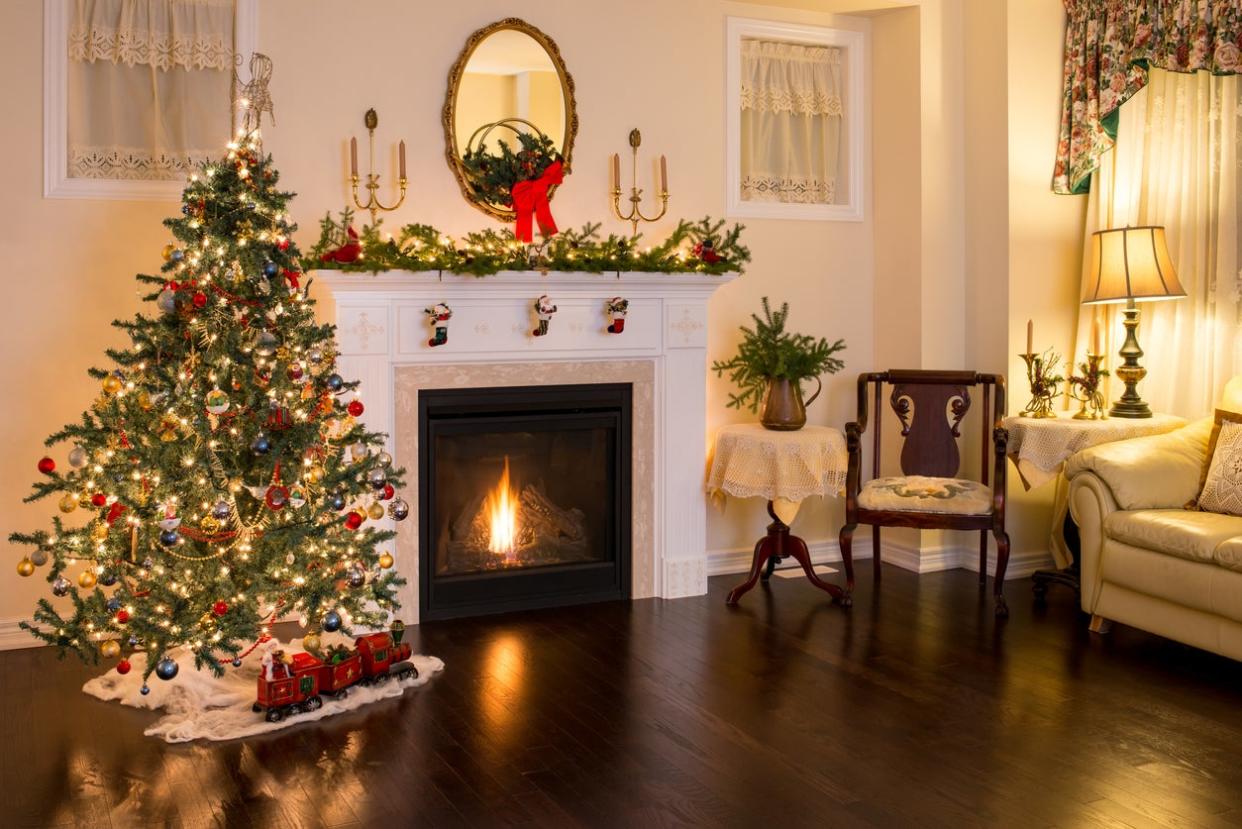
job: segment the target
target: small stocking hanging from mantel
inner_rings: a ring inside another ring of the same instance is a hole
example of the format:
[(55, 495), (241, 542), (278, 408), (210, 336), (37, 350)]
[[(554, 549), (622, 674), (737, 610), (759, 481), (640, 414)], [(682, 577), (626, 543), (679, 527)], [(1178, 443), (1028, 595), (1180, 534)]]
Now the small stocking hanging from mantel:
[(433, 337), (427, 341), (430, 347), (437, 347), (447, 343), (449, 320), (450, 322), (453, 313), (450, 307), (444, 303), (439, 303), (429, 308), (425, 308), (424, 312), (428, 317), (428, 322), (433, 328)]
[(610, 333), (615, 334), (621, 334), (624, 330), (625, 320), (628, 310), (629, 300), (622, 297), (612, 297), (606, 301), (606, 311), (610, 320), (606, 330)]
[(533, 307), (538, 321), (537, 327), (531, 334), (537, 337), (545, 336), (548, 332), (549, 322), (558, 309), (556, 305), (552, 303), (547, 294), (545, 294), (539, 297), (535, 302)]

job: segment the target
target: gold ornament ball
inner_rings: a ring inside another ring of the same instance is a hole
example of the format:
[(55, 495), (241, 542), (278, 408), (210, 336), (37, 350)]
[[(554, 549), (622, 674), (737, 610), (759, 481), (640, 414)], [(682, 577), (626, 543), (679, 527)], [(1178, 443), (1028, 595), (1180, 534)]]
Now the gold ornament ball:
[(315, 633), (307, 633), (303, 638), (302, 642), (303, 646), (307, 652), (316, 653), (321, 649), (321, 640), (319, 635)]
[(94, 572), (88, 569), (83, 571), (79, 576), (78, 581), (81, 588), (85, 589), (89, 589), (95, 586), (97, 578)]
[(27, 577), (31, 576), (35, 570), (35, 565), (28, 557), (24, 557), (17, 563), (17, 571), (20, 576)]
[(220, 521), (211, 515), (207, 515), (200, 521), (200, 527), (203, 532), (209, 535), (213, 535), (220, 531), (221, 525)]
[(109, 535), (109, 528), (107, 524), (101, 522), (94, 525), (91, 531), (91, 536), (94, 541), (99, 542), (105, 541)]
[(172, 257), (173, 253), (176, 249), (175, 245), (171, 244), (167, 244), (162, 251), (162, 257), (165, 261), (169, 261)]
[(378, 560), (379, 566), (383, 569), (388, 569), (392, 567), (394, 563), (394, 558), (390, 553), (385, 552), (380, 555)]
[(121, 380), (113, 375), (109, 375), (103, 379), (102, 386), (105, 393), (110, 394), (115, 394), (121, 390), (123, 386)]
[(368, 509), (368, 516), (374, 520), (378, 520), (384, 517), (385, 511), (384, 505), (378, 501), (373, 503), (372, 503)]
[(318, 484), (323, 478), (325, 474), (325, 470), (323, 466), (319, 465), (315, 465), (308, 468), (305, 476), (308, 483), (313, 484)]
[(149, 393), (145, 391), (140, 391), (137, 398), (139, 406), (143, 411), (149, 411), (153, 406), (153, 402)]
[(74, 495), (72, 493), (63, 495), (59, 502), (59, 508), (62, 513), (72, 513), (78, 506), (78, 498)]
[(120, 645), (118, 641), (109, 639), (100, 643), (100, 652), (103, 657), (109, 659), (113, 659), (120, 655), (121, 649)]

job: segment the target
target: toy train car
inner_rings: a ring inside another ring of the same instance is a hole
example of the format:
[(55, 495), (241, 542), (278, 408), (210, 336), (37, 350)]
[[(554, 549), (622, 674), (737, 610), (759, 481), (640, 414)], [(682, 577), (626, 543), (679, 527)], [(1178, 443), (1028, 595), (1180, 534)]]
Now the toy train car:
[(411, 654), (410, 644), (398, 642), (391, 633), (376, 633), (357, 637), (354, 649), (341, 648), (322, 659), (309, 653), (298, 653), (286, 660), (277, 653), (266, 655), (257, 683), (258, 693), (253, 709), (256, 713), (263, 712), (269, 722), (278, 722), (286, 717), (322, 708), (324, 695), (339, 700), (347, 695), (350, 687), (383, 682), (391, 678), (401, 680), (417, 677), (418, 671), (408, 660)]

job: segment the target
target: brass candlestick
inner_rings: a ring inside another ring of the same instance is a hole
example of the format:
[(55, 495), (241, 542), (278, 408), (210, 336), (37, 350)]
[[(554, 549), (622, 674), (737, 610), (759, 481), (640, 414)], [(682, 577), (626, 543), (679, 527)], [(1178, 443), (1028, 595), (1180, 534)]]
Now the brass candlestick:
[(1069, 395), (1080, 402), (1080, 411), (1074, 415), (1074, 419), (1085, 420), (1107, 419), (1108, 415), (1105, 409), (1105, 401), (1100, 387), (1103, 378), (1109, 376), (1109, 372), (1102, 368), (1103, 355), (1088, 353), (1085, 362), (1079, 365), (1080, 376), (1070, 375), (1069, 380)]
[(620, 206), (622, 192), (620, 180), (620, 162), (617, 153), (612, 156), (612, 170), (613, 188), (611, 192), (613, 213), (619, 220), (632, 222), (632, 235), (636, 235), (639, 221), (656, 222), (666, 214), (670, 194), (667, 190), (667, 169), (665, 156), (660, 156), (660, 189), (658, 196), (661, 206), (658, 214), (651, 217), (644, 216), (640, 208), (643, 191), (637, 187), (637, 165), (638, 149), (641, 143), (641, 132), (635, 127), (629, 134), (629, 143), (632, 149), (632, 182), (629, 199), (631, 206), (627, 215), (622, 214)]
[(1020, 412), (1020, 416), (1043, 419), (1056, 417), (1053, 407), (1053, 401), (1064, 378), (1051, 373), (1060, 362), (1060, 357), (1053, 350), (1049, 349), (1041, 354), (1029, 353), (1020, 354), (1027, 366), (1027, 375), (1032, 397), (1024, 409)]
[(375, 224), (378, 211), (392, 211), (400, 207), (406, 195), (407, 187), (405, 151), (405, 144), (403, 140), (399, 142), (399, 196), (396, 202), (390, 205), (383, 205), (376, 194), (379, 187), (379, 175), (374, 172), (374, 133), (378, 123), (377, 111), (373, 108), (365, 112), (364, 123), (368, 130), (369, 146), (368, 172), (365, 187), (368, 192), (366, 204), (359, 200), (358, 191), (359, 178), (356, 139), (351, 137), (350, 143), (351, 151), (351, 174), (350, 178), (353, 200), (358, 209), (367, 210), (371, 213), (371, 223)]

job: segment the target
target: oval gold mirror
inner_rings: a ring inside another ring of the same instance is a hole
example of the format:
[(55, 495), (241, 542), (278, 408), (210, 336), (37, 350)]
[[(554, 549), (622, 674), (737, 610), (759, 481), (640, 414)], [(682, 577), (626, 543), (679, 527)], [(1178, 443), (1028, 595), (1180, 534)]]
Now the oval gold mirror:
[(470, 37), (450, 73), (448, 88), (442, 115), (446, 146), (446, 158), (467, 201), (482, 211), (505, 222), (515, 219), (511, 203), (495, 180), (485, 181), (479, 170), (487, 168), (485, 155), (505, 152), (520, 153), (524, 146), (537, 146), (558, 154), (568, 172), (578, 121), (574, 98), (574, 85), (555, 43), (540, 30), (518, 18), (507, 18), (475, 31)]

